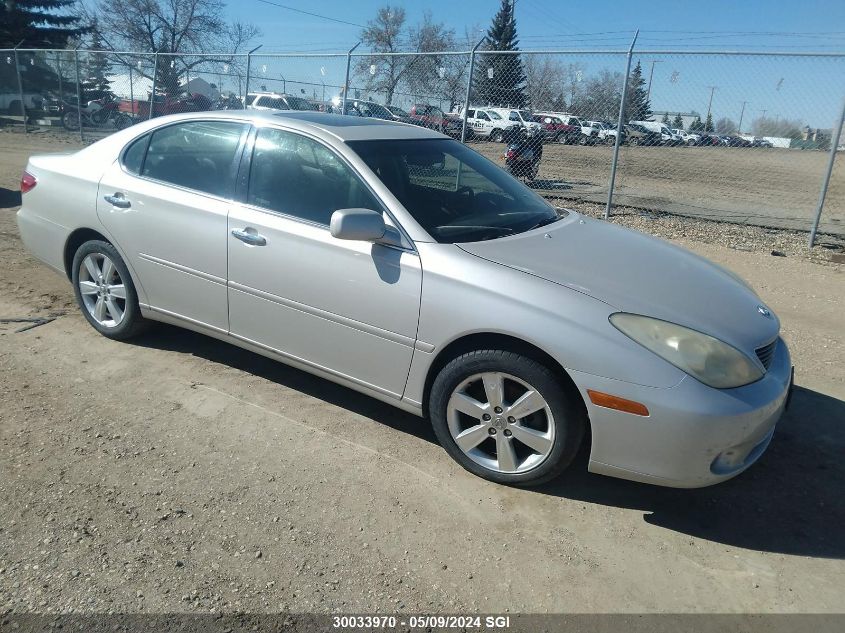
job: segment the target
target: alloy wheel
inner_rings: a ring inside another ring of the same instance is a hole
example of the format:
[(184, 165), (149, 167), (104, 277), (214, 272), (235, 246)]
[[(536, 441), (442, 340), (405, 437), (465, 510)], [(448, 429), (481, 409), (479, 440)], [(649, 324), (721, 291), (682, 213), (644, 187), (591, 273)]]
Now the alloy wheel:
[(461, 451), (477, 464), (497, 473), (523, 473), (538, 466), (551, 454), (555, 441), (555, 425), (550, 406), (538, 391), (528, 383), (512, 375), (500, 372), (484, 372), (467, 377), (454, 390), (447, 404), (446, 417), (451, 436)]
[(123, 320), (126, 310), (126, 288), (118, 270), (111, 259), (102, 253), (91, 253), (84, 258), (79, 269), (78, 286), (82, 300), (91, 317), (101, 326), (107, 328), (117, 327)]

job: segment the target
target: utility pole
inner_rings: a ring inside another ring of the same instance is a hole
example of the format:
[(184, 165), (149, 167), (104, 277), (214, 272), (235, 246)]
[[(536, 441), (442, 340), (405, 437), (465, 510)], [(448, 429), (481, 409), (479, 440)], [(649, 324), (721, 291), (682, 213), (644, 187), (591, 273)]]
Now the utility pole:
[(711, 114), (712, 102), (714, 93), (718, 86), (707, 86), (711, 89), (709, 102), (708, 105), (707, 116), (705, 120), (705, 132), (710, 132), (713, 130), (706, 130), (706, 125), (707, 120), (711, 118)]
[(742, 101), (742, 106), (738, 127), (738, 133), (742, 135), (742, 126), (744, 115), (744, 111), (746, 106), (748, 102), (746, 101)]
[(654, 67), (656, 63), (662, 63), (663, 60), (655, 60), (651, 60), (651, 66), (648, 83), (647, 93), (646, 97), (646, 101), (648, 101), (650, 97), (650, 91), (651, 91), (653, 75), (654, 71)]

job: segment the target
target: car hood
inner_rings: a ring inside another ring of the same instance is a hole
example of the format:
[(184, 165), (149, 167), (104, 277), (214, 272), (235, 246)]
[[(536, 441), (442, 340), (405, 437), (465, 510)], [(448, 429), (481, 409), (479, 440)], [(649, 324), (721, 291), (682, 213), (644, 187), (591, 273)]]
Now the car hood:
[(779, 330), (779, 322), (750, 287), (727, 270), (686, 250), (659, 239), (603, 221), (591, 219), (571, 211), (568, 216), (549, 226), (510, 237), (481, 242), (457, 244), (467, 253), (513, 268), (588, 295), (622, 311), (650, 316), (685, 326), (711, 335), (748, 352), (775, 339)]

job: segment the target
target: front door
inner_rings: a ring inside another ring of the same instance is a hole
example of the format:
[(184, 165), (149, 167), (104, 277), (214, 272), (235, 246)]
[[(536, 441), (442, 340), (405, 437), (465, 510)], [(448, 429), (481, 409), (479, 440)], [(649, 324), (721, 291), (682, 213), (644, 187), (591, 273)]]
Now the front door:
[(276, 128), (259, 128), (249, 162), (249, 181), (244, 204), (234, 207), (229, 214), (228, 243), (229, 315), (232, 335), (276, 351), (282, 355), (393, 396), (402, 397), (416, 338), (422, 277), (418, 255), (412, 250), (332, 238), (328, 226), (332, 211), (343, 208), (367, 208), (384, 211), (381, 204), (352, 168), (327, 146), (311, 138)]
[(239, 151), (248, 126), (240, 121), (191, 121), (161, 127), (135, 141), (107, 171), (100, 181), (97, 203), (98, 217), (112, 236), (120, 236), (117, 246), (121, 249), (140, 280), (150, 308), (222, 331), (227, 331), (226, 256), (227, 215), (233, 194)]

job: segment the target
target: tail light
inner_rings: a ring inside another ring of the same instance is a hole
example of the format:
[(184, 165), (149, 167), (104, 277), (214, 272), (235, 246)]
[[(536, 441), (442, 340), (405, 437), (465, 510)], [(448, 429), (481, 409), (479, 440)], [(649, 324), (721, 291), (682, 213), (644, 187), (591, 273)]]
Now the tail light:
[(24, 171), (21, 178), (20, 186), (20, 190), (22, 194), (26, 193), (30, 191), (36, 187), (37, 181), (36, 177), (25, 171)]
[(515, 150), (508, 150), (505, 155), (506, 160), (512, 160), (516, 158), (517, 154)]

